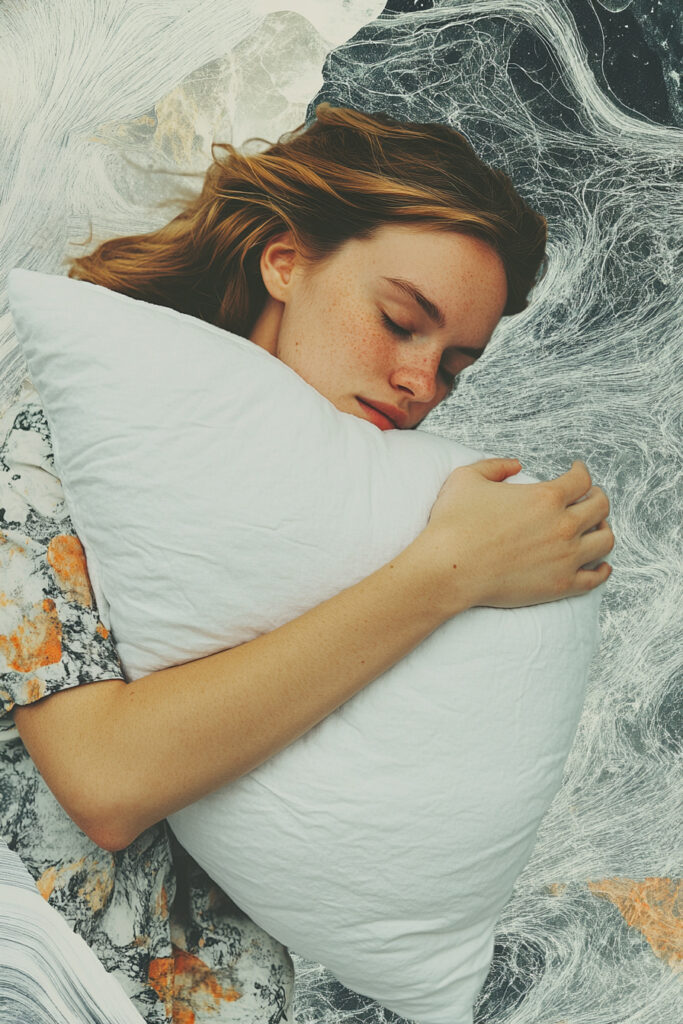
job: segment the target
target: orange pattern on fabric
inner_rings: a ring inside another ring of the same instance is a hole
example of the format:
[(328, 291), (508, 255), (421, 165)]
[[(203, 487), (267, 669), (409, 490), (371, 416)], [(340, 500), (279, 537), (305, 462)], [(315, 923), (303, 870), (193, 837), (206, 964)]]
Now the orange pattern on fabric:
[(80, 859), (65, 865), (60, 868), (54, 867), (47, 868), (36, 882), (36, 887), (45, 900), (48, 900), (54, 889), (57, 884), (61, 884), (65, 876), (69, 877), (80, 867), (82, 867), (85, 861), (85, 857), (81, 857)]
[(173, 999), (175, 966), (173, 956), (151, 959), (148, 970), (148, 983), (164, 1003), (166, 1016), (172, 1017), (174, 1010)]
[(99, 635), (106, 639), (109, 637), (109, 630), (105, 627), (103, 623), (98, 621), (96, 629)]
[(58, 583), (68, 600), (73, 600), (85, 607), (91, 607), (93, 603), (92, 591), (88, 574), (84, 550), (80, 541), (77, 536), (61, 534), (51, 540), (47, 549), (47, 560), (53, 569)]
[[(9, 557), (11, 558), (18, 554), (24, 554), (26, 550), (25, 546), (21, 545), (17, 540), (13, 538), (11, 543), (13, 543), (9, 551)], [(0, 544), (10, 544), (10, 538), (4, 534), (0, 532)]]
[(626, 878), (616, 878), (587, 883), (590, 891), (599, 898), (608, 900), (616, 906), (629, 926), (637, 928), (645, 938), (655, 954), (678, 973), (683, 970), (683, 879), (648, 877), (641, 881), (636, 881)]
[(57, 867), (52, 867), (45, 870), (38, 880), (36, 882), (36, 887), (45, 900), (48, 900), (54, 888), (57, 875)]
[(46, 683), (38, 677), (34, 676), (25, 682), (25, 692), (27, 703), (32, 703), (42, 698), (46, 693)]
[(95, 855), (88, 855), (59, 867), (51, 867), (45, 870), (36, 882), (36, 886), (45, 900), (49, 900), (56, 886), (65, 886), (73, 876), (80, 873), (84, 884), (78, 889), (78, 893), (94, 913), (101, 910), (107, 903), (114, 885), (114, 856), (102, 850)]
[(20, 672), (30, 672), (42, 667), (59, 662), (62, 656), (61, 638), (62, 634), (61, 623), (57, 614), (55, 602), (49, 597), (33, 605), (33, 614), (25, 616), (12, 634), (8, 635), (0, 634), (0, 651), (7, 660), (8, 668)]
[(93, 912), (99, 911), (107, 904), (114, 885), (114, 859), (111, 855), (111, 859), (95, 866), (88, 873), (84, 884), (79, 890), (79, 895), (84, 898)]
[(173, 1012), (173, 1024), (195, 1024), (197, 1011), (210, 1013), (215, 1010), (219, 1002), (234, 1002), (243, 996), (233, 987), (226, 988), (220, 985), (213, 970), (198, 957), (172, 944), (172, 948), (175, 962), (175, 974)]
[(161, 889), (156, 898), (155, 905), (155, 912), (164, 918), (168, 918), (167, 894), (166, 887), (162, 885)]

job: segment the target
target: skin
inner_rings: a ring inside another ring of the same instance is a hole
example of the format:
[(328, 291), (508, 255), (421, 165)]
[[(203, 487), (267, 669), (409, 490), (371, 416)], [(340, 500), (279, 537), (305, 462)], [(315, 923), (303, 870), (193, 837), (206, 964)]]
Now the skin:
[[(298, 256), (290, 231), (271, 239), (262, 252), (260, 266), (268, 296), (249, 338), (288, 365), (341, 411), (373, 421), (373, 413), (358, 402), (358, 397), (396, 407), (404, 414), (402, 429), (413, 429), (451, 392), (454, 378), (483, 353), (506, 305), (507, 285), (503, 261), (491, 246), (478, 238), (421, 226), (389, 224), (380, 226), (370, 239), (350, 239), (333, 256), (311, 267)], [(433, 322), (417, 301), (386, 281), (385, 277), (401, 278), (415, 284), (444, 314), (443, 326)], [(410, 334), (398, 335), (383, 320), (383, 314)], [(379, 429), (393, 429), (385, 420)], [(465, 347), (476, 350), (475, 354), (461, 351)]]
[[(492, 487), (516, 471), (510, 462), (495, 459), (452, 471), (430, 514), (430, 522), (411, 544), (375, 572), (281, 626), (237, 647), (157, 671), (128, 683), (118, 677), (64, 690), (11, 712), (29, 754), (64, 810), (96, 845), (113, 852), (126, 849), (146, 828), (249, 772), (297, 739), (405, 656), (448, 619), (474, 606), (521, 607), (592, 590), (567, 569), (613, 549), (614, 538), (604, 518), (610, 507), (600, 487), (581, 504), (592, 481), (582, 462), (556, 481), (525, 487)], [(505, 274), (498, 255), (480, 239), (391, 224), (366, 241), (353, 240), (311, 272), (298, 260), (287, 234), (272, 240), (264, 249), (260, 266), (269, 296), (250, 338), (286, 363), (343, 412), (367, 419), (355, 395), (396, 405), (406, 413), (405, 429), (416, 425), (449, 392), (443, 369), (456, 373), (474, 360), (456, 346), (485, 348), (505, 305)], [(444, 310), (444, 326), (435, 326), (416, 304), (379, 279), (384, 276), (406, 277)], [(409, 340), (396, 338), (380, 319), (382, 311), (413, 331)], [(461, 526), (475, 523), (463, 546)], [(602, 533), (585, 533), (599, 522)]]

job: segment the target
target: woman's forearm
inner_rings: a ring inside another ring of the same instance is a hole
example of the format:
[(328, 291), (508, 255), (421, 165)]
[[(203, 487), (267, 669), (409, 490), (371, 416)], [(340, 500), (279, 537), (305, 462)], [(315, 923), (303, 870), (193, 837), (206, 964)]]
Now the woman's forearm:
[(73, 686), (14, 710), (14, 720), (34, 762), (63, 808), (96, 843), (109, 849), (123, 848), (150, 825), (249, 771), (296, 739), (412, 650), (445, 620), (473, 606), (517, 607), (553, 601), (593, 590), (607, 579), (611, 567), (603, 562), (593, 571), (583, 567), (611, 552), (615, 538), (606, 521), (609, 501), (580, 461), (553, 481), (506, 488), (497, 485), (520, 468), (509, 460), (488, 459), (455, 469), (446, 480), (431, 511), (428, 526), (395, 559), (355, 585), (272, 632), (233, 649), (149, 675), (128, 684), (117, 678)]
[(461, 607), (441, 606), (435, 579), (427, 577), (417, 541), (376, 572), (276, 630), (230, 650), (156, 672), (119, 687), (114, 701), (95, 722), (94, 749), (107, 753), (97, 762), (112, 800), (98, 827), (100, 845), (123, 848), (148, 826), (248, 772), (303, 734), (344, 702), (400, 660), (448, 618), (469, 606), (463, 593)]

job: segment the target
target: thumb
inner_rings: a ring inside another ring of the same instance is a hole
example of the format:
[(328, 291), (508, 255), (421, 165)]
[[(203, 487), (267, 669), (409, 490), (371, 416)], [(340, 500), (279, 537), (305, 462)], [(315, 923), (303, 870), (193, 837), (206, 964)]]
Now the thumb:
[(521, 471), (521, 464), (518, 459), (504, 458), (487, 458), (473, 463), (472, 467), (477, 469), (484, 478), (494, 481), (502, 481), (507, 477)]

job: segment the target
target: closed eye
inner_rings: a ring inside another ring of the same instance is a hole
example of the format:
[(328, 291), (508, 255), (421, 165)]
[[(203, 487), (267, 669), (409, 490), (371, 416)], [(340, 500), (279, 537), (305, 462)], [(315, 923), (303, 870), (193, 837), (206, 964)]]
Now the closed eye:
[(386, 326), (395, 334), (401, 337), (408, 337), (412, 335), (412, 331), (401, 327), (391, 320), (386, 313), (382, 312), (382, 319)]
[[(401, 327), (391, 320), (385, 312), (382, 312), (382, 319), (386, 326), (396, 335), (403, 338), (410, 337), (413, 333), (412, 331)], [(453, 388), (456, 375), (448, 372), (441, 366), (440, 372), (445, 380), (449, 390)]]

